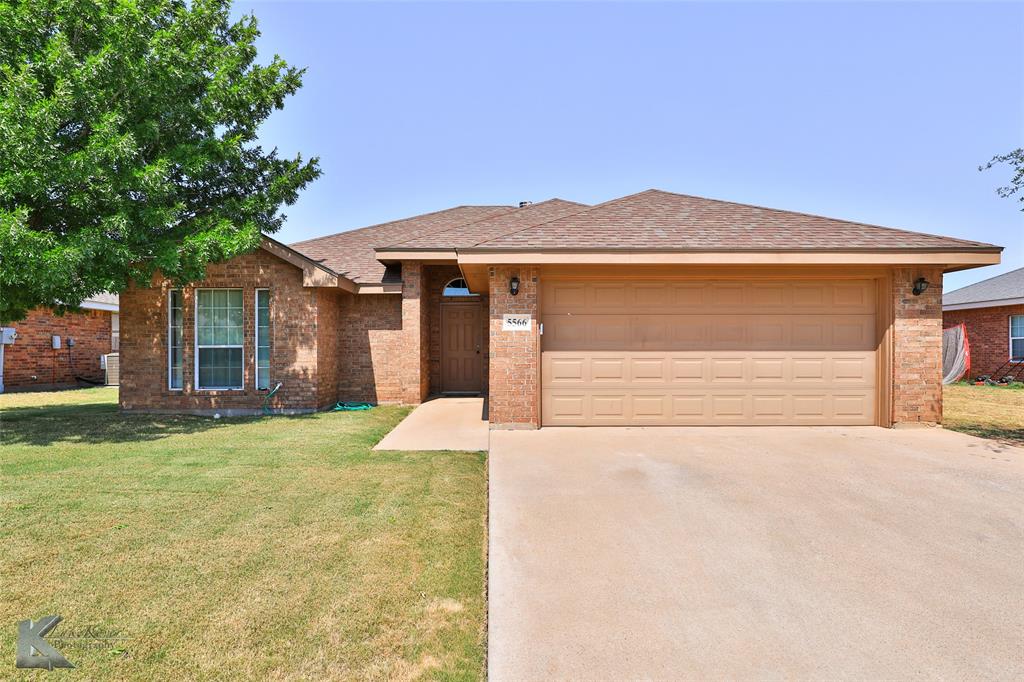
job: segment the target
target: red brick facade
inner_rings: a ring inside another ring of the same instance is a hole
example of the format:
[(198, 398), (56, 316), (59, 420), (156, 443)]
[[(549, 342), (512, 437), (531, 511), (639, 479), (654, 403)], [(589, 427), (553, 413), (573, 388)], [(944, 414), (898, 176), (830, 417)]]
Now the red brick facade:
[(402, 298), (395, 295), (347, 295), (342, 296), (340, 316), (342, 321), (339, 337), (340, 348), (338, 388), (340, 399), (378, 403), (401, 403), (403, 399), (402, 367), (398, 360), (404, 348), (404, 334), (402, 328)]
[[(302, 271), (262, 250), (227, 262), (209, 265), (205, 281), (183, 289), (183, 390), (171, 390), (168, 385), (168, 293), (173, 287), (165, 280), (147, 288), (132, 287), (121, 294), (121, 377), (120, 402), (123, 409), (148, 411), (245, 412), (259, 410), (268, 392), (255, 389), (255, 289), (270, 289), (271, 352), (270, 385), (282, 382), (282, 387), (269, 404), (274, 408), (297, 411), (311, 411), (331, 404), (334, 396), (320, 386), (324, 379), (317, 370), (320, 312), (326, 308), (320, 305), (320, 297), (334, 297), (335, 292), (303, 287)], [(195, 388), (194, 363), (195, 288), (241, 288), (243, 292), (244, 341), (243, 346), (244, 388), (240, 390), (199, 390)], [(331, 335), (325, 335), (323, 342), (329, 349)]]
[[(928, 424), (940, 423), (942, 419), (942, 271), (938, 269), (897, 268), (894, 272), (893, 283), (894, 312), (893, 327), (893, 424), (923, 423)], [(919, 296), (912, 294), (913, 281), (924, 276), (930, 283), (929, 289)]]
[[(183, 289), (184, 389), (168, 389), (168, 293), (173, 287), (162, 281), (149, 288), (133, 288), (122, 294), (123, 328), (121, 344), (122, 406), (125, 410), (241, 413), (260, 410), (268, 391), (255, 389), (255, 290), (270, 288), (271, 342), (270, 386), (284, 384), (269, 404), (272, 409), (284, 411), (310, 411), (332, 406), (337, 400), (416, 404), (439, 391), (440, 312), (442, 287), (459, 274), (456, 266), (426, 266), (410, 261), (403, 265), (403, 294), (354, 295), (337, 289), (304, 287), (301, 270), (263, 251), (209, 267), (205, 281)], [(194, 337), (195, 293), (196, 288), (239, 288), (243, 290), (244, 344), (243, 390), (196, 390), (194, 380)], [(486, 309), (487, 296), (457, 299), (478, 301)]]
[[(534, 266), (501, 266), (489, 268), (490, 292), (490, 318), (489, 417), (492, 428), (538, 428), (540, 424), (540, 382), (539, 378), (540, 348), (539, 319), (539, 269)], [(531, 314), (534, 321), (529, 331), (502, 331), (504, 314)], [(510, 279), (518, 276), (520, 283), (518, 295), (514, 296), (510, 294)]]
[[(100, 356), (112, 352), (111, 312), (90, 310), (58, 316), (48, 309), (31, 310), (25, 320), (4, 325), (16, 329), (18, 336), (16, 342), (4, 348), (4, 390), (34, 390), (77, 386), (77, 376), (96, 382), (104, 381), (104, 371), (101, 367)], [(61, 336), (61, 349), (52, 349), (53, 335)], [(74, 346), (68, 345), (73, 338)]]
[(970, 379), (981, 375), (990, 375), (1004, 365), (1010, 358), (1009, 324), (1011, 315), (1024, 315), (1024, 305), (993, 307), (943, 311), (943, 327), (948, 328), (962, 323), (966, 325), (971, 357)]
[[(168, 390), (167, 323), (167, 283), (160, 283), (150, 288), (134, 288), (121, 295), (121, 401), (124, 409), (182, 411), (254, 411), (259, 409), (267, 393), (255, 389), (254, 358), (255, 288), (271, 290), (271, 387), (279, 381), (284, 385), (270, 403), (274, 409), (308, 411), (326, 408), (338, 400), (415, 404), (440, 391), (442, 289), (448, 281), (460, 276), (457, 266), (404, 261), (402, 294), (353, 294), (336, 289), (303, 286), (302, 270), (264, 251), (210, 266), (207, 279), (198, 286), (244, 289), (244, 389), (236, 391), (200, 391), (194, 389), (194, 333), (195, 287), (184, 288), (184, 389)], [(496, 266), (489, 268), (490, 295), (458, 300), (479, 302), (487, 328), (482, 393), (489, 393), (489, 417), (494, 428), (537, 428), (540, 424), (540, 272), (538, 266)], [(894, 272), (892, 386), (894, 424), (941, 422), (941, 269), (903, 269)], [(502, 315), (512, 313), (533, 315), (531, 331), (502, 331)], [(932, 283), (921, 297), (911, 294), (913, 280), (923, 275)], [(513, 276), (521, 280), (518, 296), (511, 296), (508, 285)], [(1005, 343), (1006, 319), (999, 327)]]

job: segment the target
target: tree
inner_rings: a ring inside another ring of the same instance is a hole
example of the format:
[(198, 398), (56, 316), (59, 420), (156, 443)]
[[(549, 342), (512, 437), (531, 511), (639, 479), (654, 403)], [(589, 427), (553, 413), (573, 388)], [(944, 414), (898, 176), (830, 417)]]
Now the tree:
[(317, 159), (281, 158), (276, 149), (266, 151), (256, 142), (259, 125), (301, 87), (302, 70), (293, 68), (277, 55), (266, 66), (256, 63), (257, 20), (251, 15), (234, 22), (229, 18), (230, 0), (0, 0), (0, 320), (16, 320), (33, 306), (73, 307), (98, 291), (123, 289), (130, 281), (149, 282), (156, 270), (181, 283), (203, 278), (206, 264), (247, 252), (258, 246), (261, 232), (273, 233), (284, 223), (280, 206), (293, 204), (299, 191), (320, 174)]
[[(995, 156), (986, 164), (979, 167), (979, 170), (987, 170), (998, 164), (1006, 163), (1012, 167), (1014, 173), (1008, 185), (997, 188), (997, 192), (1001, 197), (1008, 198), (1024, 189), (1024, 148), (1019, 148), (1008, 153)], [(1024, 202), (1024, 192), (1018, 198), (1019, 202)]]

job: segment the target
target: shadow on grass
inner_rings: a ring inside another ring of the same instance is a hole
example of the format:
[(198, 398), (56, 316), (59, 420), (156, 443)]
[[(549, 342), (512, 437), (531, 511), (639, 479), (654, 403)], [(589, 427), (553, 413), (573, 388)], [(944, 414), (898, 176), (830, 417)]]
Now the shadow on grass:
[[(212, 418), (182, 415), (122, 414), (113, 403), (85, 404), (11, 408), (0, 411), (0, 445), (22, 445), (47, 446), (63, 443), (80, 443), (93, 444), (153, 441), (177, 435), (203, 432), (260, 420), (262, 417), (241, 417), (216, 420)], [(311, 415), (296, 415), (287, 419), (300, 419)]]
[(1024, 428), (1002, 428), (973, 424), (959, 424), (951, 425), (947, 424), (945, 428), (974, 436), (984, 438), (1019, 447), (1024, 447)]

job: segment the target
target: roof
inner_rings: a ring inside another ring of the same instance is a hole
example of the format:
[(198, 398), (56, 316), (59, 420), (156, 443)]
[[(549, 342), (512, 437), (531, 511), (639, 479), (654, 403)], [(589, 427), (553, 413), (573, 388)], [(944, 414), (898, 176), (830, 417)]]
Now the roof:
[(449, 249), (465, 248), (536, 225), (577, 213), (590, 207), (585, 204), (555, 198), (492, 216), (447, 230), (433, 233), (398, 243), (387, 248), (388, 250)]
[(617, 251), (621, 253), (786, 252), (818, 251), (827, 252), (975, 252), (998, 253), (1002, 248), (985, 243), (668, 192), (653, 189), (592, 206), (555, 198), (522, 208), (498, 205), (457, 207), (292, 244), (287, 248), (360, 286), (401, 281), (396, 266), (387, 266), (379, 260), (392, 251), (396, 261), (409, 257), (398, 253), (421, 251), (452, 252), (452, 259), (484, 258), (486, 253)]
[(80, 308), (87, 309), (104, 310), (114, 312), (119, 311), (119, 295), (114, 293), (104, 292), (90, 296), (80, 304)]
[(944, 294), (943, 299), (943, 306), (981, 304), (988, 305), (976, 305), (972, 307), (989, 307), (1024, 302), (1024, 268), (1020, 268)]
[(360, 284), (377, 283), (384, 281), (386, 266), (377, 260), (375, 249), (454, 228), (472, 222), (518, 209), (511, 206), (459, 206), (453, 208), (291, 244), (290, 248), (305, 256), (322, 264), (334, 272)]
[(993, 245), (794, 212), (679, 194), (652, 189), (607, 202), (573, 214), (477, 244), (476, 248), (508, 250), (628, 250), (703, 251), (772, 250), (933, 250), (998, 249)]

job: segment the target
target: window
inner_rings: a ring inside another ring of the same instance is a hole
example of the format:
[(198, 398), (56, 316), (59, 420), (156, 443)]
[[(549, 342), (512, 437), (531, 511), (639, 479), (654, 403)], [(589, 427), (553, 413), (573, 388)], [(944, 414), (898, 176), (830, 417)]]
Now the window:
[(111, 352), (119, 352), (119, 313), (111, 313)]
[(172, 390), (181, 390), (183, 386), (183, 357), (182, 332), (183, 328), (182, 303), (182, 294), (180, 290), (170, 290), (168, 294), (168, 387)]
[(1010, 358), (1019, 360), (1024, 359), (1024, 315), (1012, 315), (1010, 318)]
[(446, 284), (441, 295), (448, 297), (449, 296), (478, 296), (469, 291), (468, 286), (465, 280), (461, 278), (457, 278), (450, 281)]
[(196, 294), (196, 372), (198, 389), (243, 389), (243, 293), (241, 289), (197, 289)]
[(269, 303), (270, 293), (268, 289), (256, 289), (256, 308), (257, 314), (255, 347), (256, 345), (256, 389), (269, 389), (270, 353), (270, 330)]

